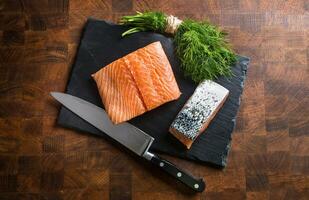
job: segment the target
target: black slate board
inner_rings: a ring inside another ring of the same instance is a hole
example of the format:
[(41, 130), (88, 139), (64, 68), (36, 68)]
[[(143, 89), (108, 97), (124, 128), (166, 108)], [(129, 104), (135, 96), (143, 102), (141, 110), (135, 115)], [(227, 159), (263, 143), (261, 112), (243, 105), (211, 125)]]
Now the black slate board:
[[(172, 39), (159, 34), (148, 32), (134, 34), (125, 38), (121, 38), (121, 33), (127, 29), (125, 27), (98, 20), (89, 19), (85, 27), (74, 65), (71, 74), (66, 93), (82, 98), (99, 106), (103, 107), (95, 82), (90, 75), (115, 60), (135, 50), (155, 41), (160, 41), (170, 62), (180, 89), (182, 93), (181, 97), (176, 101), (170, 102), (160, 107), (133, 119), (129, 122), (138, 127), (154, 137), (155, 141), (151, 150), (205, 163), (218, 167), (222, 167), (226, 166), (228, 152), (230, 148), (231, 135), (235, 126), (236, 115), (240, 104), (240, 99), (249, 59), (244, 57), (239, 56), (239, 62), (232, 68), (235, 76), (228, 78), (219, 78), (216, 82), (227, 88), (230, 92), (228, 99), (211, 123), (205, 133), (201, 134), (192, 146), (190, 150), (186, 150), (175, 138), (168, 133), (168, 128), (172, 121), (196, 88), (196, 84), (184, 77), (179, 66), (179, 60), (175, 57)], [(58, 124), (63, 126), (96, 134), (103, 135), (100, 131), (81, 119), (66, 108), (62, 107), (58, 119)]]

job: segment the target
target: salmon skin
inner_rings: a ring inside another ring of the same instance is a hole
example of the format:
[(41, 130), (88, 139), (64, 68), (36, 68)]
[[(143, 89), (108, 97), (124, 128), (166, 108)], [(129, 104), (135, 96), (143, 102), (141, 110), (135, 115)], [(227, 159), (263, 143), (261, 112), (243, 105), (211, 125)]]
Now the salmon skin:
[(169, 62), (165, 54), (160, 42), (154, 42), (127, 55), (111, 63), (94, 74), (92, 76), (96, 82), (100, 95), (106, 111), (113, 123), (117, 124), (131, 119), (157, 107), (167, 102), (178, 99), (180, 97), (181, 93), (179, 89)]
[(227, 89), (213, 81), (209, 80), (203, 80), (197, 87), (193, 94), (188, 100), (182, 109), (178, 114), (175, 119), (170, 126), (169, 131), (172, 134), (189, 149), (193, 143), (196, 138), (202, 133), (203, 133), (224, 103), (229, 93)]

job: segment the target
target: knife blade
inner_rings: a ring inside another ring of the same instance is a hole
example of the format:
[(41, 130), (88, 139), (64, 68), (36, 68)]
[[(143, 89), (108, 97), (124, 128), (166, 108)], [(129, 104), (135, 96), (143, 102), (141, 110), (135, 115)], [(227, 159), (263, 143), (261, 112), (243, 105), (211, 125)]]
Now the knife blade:
[(144, 158), (148, 160), (152, 163), (159, 167), (169, 174), (176, 178), (181, 182), (188, 186), (192, 189), (197, 192), (202, 192), (205, 188), (205, 184), (203, 179), (196, 179), (191, 175), (178, 168), (173, 164), (168, 161), (161, 158), (153, 153), (149, 152), (149, 149), (155, 139), (148, 134), (129, 123), (125, 122), (116, 125), (112, 123), (104, 109), (97, 106), (80, 98), (68, 94), (57, 92), (51, 92), (50, 94), (59, 102), (68, 109), (101, 131), (121, 144), (139, 156)]

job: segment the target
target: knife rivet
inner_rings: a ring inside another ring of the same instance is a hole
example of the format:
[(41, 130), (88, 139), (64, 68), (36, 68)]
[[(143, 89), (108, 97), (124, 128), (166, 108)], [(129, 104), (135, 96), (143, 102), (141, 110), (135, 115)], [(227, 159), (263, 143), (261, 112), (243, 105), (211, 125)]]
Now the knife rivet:
[(181, 171), (180, 173), (179, 171), (177, 174), (177, 177), (181, 177), (182, 175)]
[(195, 189), (198, 189), (199, 187), (198, 183), (197, 185), (196, 183), (194, 186)]
[(163, 161), (162, 163), (161, 161), (159, 165), (161, 166), (159, 167), (161, 167), (165, 166), (164, 165)]

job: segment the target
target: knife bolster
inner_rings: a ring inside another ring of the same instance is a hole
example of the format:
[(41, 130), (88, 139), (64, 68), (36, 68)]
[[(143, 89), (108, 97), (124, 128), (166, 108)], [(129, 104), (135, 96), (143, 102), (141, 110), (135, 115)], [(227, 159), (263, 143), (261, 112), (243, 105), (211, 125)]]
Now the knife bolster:
[(148, 151), (146, 151), (143, 155), (144, 158), (148, 160), (151, 160), (155, 155), (151, 153)]

